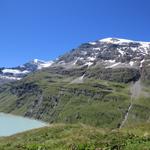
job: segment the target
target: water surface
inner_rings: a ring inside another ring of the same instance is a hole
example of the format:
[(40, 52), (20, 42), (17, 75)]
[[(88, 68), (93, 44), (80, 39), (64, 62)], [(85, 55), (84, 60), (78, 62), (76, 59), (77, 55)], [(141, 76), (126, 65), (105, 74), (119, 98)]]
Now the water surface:
[(1, 113), (0, 114), (0, 136), (7, 136), (22, 132), (33, 129), (42, 127), (46, 126), (46, 123), (41, 122), (39, 121), (26, 118), (12, 115)]

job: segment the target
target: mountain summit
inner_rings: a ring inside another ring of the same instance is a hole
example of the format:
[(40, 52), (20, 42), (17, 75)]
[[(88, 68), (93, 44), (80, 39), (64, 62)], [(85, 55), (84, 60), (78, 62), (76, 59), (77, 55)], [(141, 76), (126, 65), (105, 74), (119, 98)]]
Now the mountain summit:
[(106, 67), (106, 68), (121, 67), (141, 67), (143, 62), (146, 61), (147, 58), (150, 54), (150, 42), (142, 42), (129, 40), (116, 38), (104, 38), (106, 39), (98, 40), (93, 42), (85, 43), (81, 45), (77, 48), (72, 50), (71, 52), (66, 54), (59, 59), (58, 63), (63, 64), (67, 63), (79, 65), (86, 65), (90, 66), (98, 64), (100, 64)]

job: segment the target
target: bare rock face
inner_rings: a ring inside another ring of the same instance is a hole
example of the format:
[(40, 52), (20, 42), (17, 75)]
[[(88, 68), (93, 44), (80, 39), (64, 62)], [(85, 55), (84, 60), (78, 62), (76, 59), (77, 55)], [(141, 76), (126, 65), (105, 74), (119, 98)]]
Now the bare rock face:
[(106, 38), (108, 39), (104, 39), (93, 42), (91, 42), (83, 44), (77, 48), (64, 55), (58, 59), (57, 63), (62, 64), (71, 63), (75, 65), (86, 65), (91, 66), (96, 64), (100, 64), (108, 68), (108, 67), (111, 68), (120, 66), (133, 67), (140, 67), (142, 61), (144, 61), (149, 54), (150, 56), (150, 43), (148, 42), (144, 42), (132, 41), (128, 40), (111, 38)]
[(150, 43), (148, 42), (133, 41), (124, 39), (110, 38), (105, 38), (107, 39), (98, 40), (93, 42), (85, 43), (81, 45), (77, 48), (72, 50), (59, 58), (54, 64), (54, 66), (61, 66), (67, 69), (68, 71), (68, 68), (72, 68), (87, 67), (87, 69), (85, 72), (85, 76), (88, 77), (94, 77), (98, 79), (123, 82), (128, 82), (137, 80), (139, 79), (141, 75), (143, 79), (149, 79), (149, 75), (150, 47)]

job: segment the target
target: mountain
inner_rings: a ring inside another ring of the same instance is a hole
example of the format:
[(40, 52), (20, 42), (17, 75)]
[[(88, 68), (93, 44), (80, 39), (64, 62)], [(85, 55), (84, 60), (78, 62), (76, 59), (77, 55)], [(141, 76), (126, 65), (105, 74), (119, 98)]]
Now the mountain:
[[(58, 58), (54, 61), (50, 61), (46, 62), (41, 60), (36, 59), (25, 64), (24, 65), (12, 68), (0, 68), (0, 79), (1, 83), (4, 83), (10, 81), (19, 80), (21, 79), (30, 73), (34, 72), (41, 69), (49, 67), (64, 68), (64, 69), (79, 68), (83, 67), (94, 68), (100, 67), (103, 70), (99, 69), (103, 72), (104, 75), (100, 77), (101, 76), (98, 76), (92, 72), (88, 72), (83, 76), (89, 76), (87, 77), (93, 76), (97, 78), (105, 79), (105, 74), (109, 74), (109, 78), (106, 79), (109, 80), (116, 80), (112, 78), (113, 74), (113, 70), (115, 70), (115, 73), (118, 72), (122, 71), (122, 68), (126, 72), (131, 74), (133, 75), (126, 79), (125, 78), (124, 82), (129, 82), (132, 80), (136, 80), (140, 77), (141, 73), (141, 70), (143, 70), (144, 78), (150, 78), (148, 73), (147, 75), (147, 70), (149, 70), (150, 52), (150, 42), (142, 42), (116, 38), (108, 38), (100, 40), (99, 40), (92, 42), (82, 44), (77, 48), (73, 49), (69, 52), (62, 56)], [(117, 80), (123, 82), (123, 78), (119, 79)]]
[(54, 125), (52, 126), (32, 131), (6, 138), (0, 138), (0, 148), (3, 149), (58, 149), (94, 149), (138, 149), (149, 148), (150, 144), (150, 134), (149, 130), (150, 118), (150, 43), (116, 38), (107, 38), (101, 40), (85, 43), (63, 55), (53, 61), (47, 62), (36, 60), (27, 63), (21, 66), (14, 68), (1, 68), (1, 76), (16, 78), (13, 82), (3, 83), (0, 87), (0, 111), (2, 112), (14, 114), (41, 120), (43, 120)]
[[(54, 61), (45, 62), (36, 59), (21, 66), (14, 68), (1, 68), (1, 76), (12, 78), (16, 80), (12, 83), (3, 84), (0, 88), (0, 111), (10, 113), (17, 114), (50, 122), (61, 122), (70, 123), (81, 122), (101, 127), (106, 126), (114, 128), (120, 127), (126, 116), (131, 115), (131, 118), (137, 113), (136, 111), (143, 111), (143, 115), (136, 116), (137, 120), (148, 119), (148, 115), (150, 111), (149, 105), (145, 106), (145, 104), (149, 98), (149, 91), (150, 69), (149, 63), (150, 59), (150, 42), (142, 42), (113, 38), (104, 39), (82, 44), (78, 47), (58, 58)], [(131, 97), (135, 99), (140, 99), (138, 104), (131, 104)], [(127, 114), (130, 109), (135, 111), (133, 113)], [(132, 123), (137, 121), (133, 119), (129, 119)]]
[(70, 52), (63, 56), (58, 60), (58, 63), (63, 64), (70, 63), (68, 64), (85, 65), (91, 66), (93, 65), (97, 65), (101, 63), (105, 68), (109, 68), (128, 67), (142, 67), (142, 65), (145, 60), (150, 54), (150, 43), (148, 42), (142, 42), (113, 38), (107, 38), (105, 39), (104, 39), (92, 42), (81, 44), (78, 48), (74, 49)]
[(146, 79), (150, 79), (149, 71), (150, 53), (150, 43), (148, 42), (133, 41), (131, 40), (112, 38), (108, 38), (100, 40), (99, 40), (92, 42), (82, 44), (77, 48), (73, 49), (69, 52), (59, 58), (52, 66), (57, 68), (61, 67), (65, 70), (70, 70), (74, 68), (88, 68), (85, 72), (84, 77), (93, 78), (104, 80), (114, 81), (121, 82), (125, 82), (125, 83), (138, 80), (141, 77)]
[(12, 68), (0, 68), (0, 84), (6, 83), (8, 82), (20, 80), (24, 77), (28, 75), (28, 74), (44, 68), (50, 67), (53, 63), (53, 61), (48, 61), (48, 62), (36, 59), (34, 59), (34, 60), (27, 63), (21, 66), (16, 67)]

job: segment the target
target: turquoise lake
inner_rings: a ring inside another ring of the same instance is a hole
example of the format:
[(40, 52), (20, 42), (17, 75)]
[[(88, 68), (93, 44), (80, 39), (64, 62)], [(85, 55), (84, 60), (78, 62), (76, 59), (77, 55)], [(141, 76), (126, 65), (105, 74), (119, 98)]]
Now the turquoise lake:
[(7, 136), (22, 132), (33, 129), (43, 127), (47, 125), (48, 124), (39, 121), (26, 118), (12, 115), (1, 113), (0, 114), (0, 136)]

